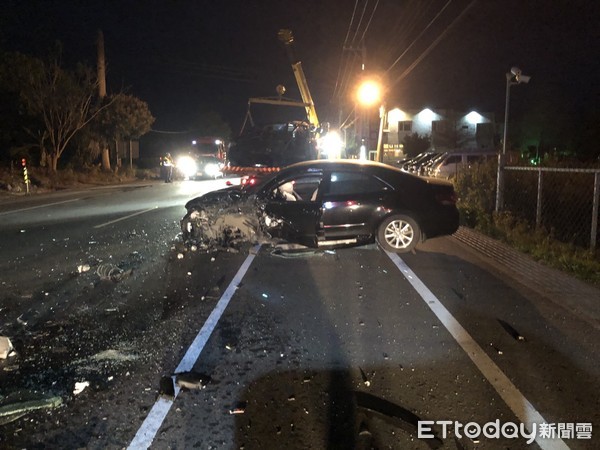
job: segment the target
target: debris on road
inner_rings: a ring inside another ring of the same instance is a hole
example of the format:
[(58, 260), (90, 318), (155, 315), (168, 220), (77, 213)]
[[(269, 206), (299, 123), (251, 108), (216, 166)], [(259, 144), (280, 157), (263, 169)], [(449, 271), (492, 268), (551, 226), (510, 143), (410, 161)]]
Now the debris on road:
[(370, 386), (371, 382), (368, 378), (366, 374), (360, 366), (359, 368), (360, 372), (363, 383), (368, 387)]
[(216, 285), (207, 290), (204, 294), (201, 299), (203, 300), (206, 299), (217, 299), (221, 296), (221, 292), (220, 287)]
[(5, 359), (10, 355), (13, 350), (13, 346), (9, 338), (4, 336), (0, 336), (0, 359)]
[(492, 343), (490, 343), (490, 345), (497, 354), (502, 355), (503, 355), (503, 351), (498, 348)]
[(326, 253), (320, 250), (311, 248), (304, 246), (293, 244), (276, 244), (270, 254), (273, 256), (278, 257), (291, 259), (296, 258), (303, 258), (317, 256), (322, 256)]
[(90, 359), (98, 361), (103, 361), (124, 362), (133, 361), (138, 359), (138, 355), (128, 353), (124, 353), (118, 350), (112, 349), (108, 349), (95, 354)]
[(107, 280), (116, 282), (121, 281), (131, 275), (133, 271), (132, 269), (125, 271), (113, 264), (106, 263), (104, 264), (100, 264), (96, 272), (101, 280)]
[[(418, 425), (423, 419), (408, 409), (400, 405), (366, 392), (358, 391), (353, 391), (354, 397), (357, 407), (357, 411), (366, 413), (367, 415), (375, 413), (386, 418), (385, 420), (414, 435), (417, 435)], [(427, 444), (422, 446), (433, 449), (441, 448), (444, 444), (441, 438), (434, 434), (434, 436), (420, 441)]]
[(162, 397), (169, 400), (173, 400), (175, 397), (175, 390), (173, 380), (173, 378), (169, 376), (163, 376), (160, 381), (159, 394)]
[(77, 382), (75, 383), (75, 387), (73, 391), (73, 394), (76, 395), (80, 394), (87, 386), (88, 388), (90, 384), (88, 381), (85, 381), (81, 382)]
[(521, 342), (525, 341), (525, 337), (520, 334), (517, 330), (508, 323), (503, 320), (500, 319), (496, 319), (503, 328), (509, 334), (516, 340)]
[(247, 407), (247, 402), (243, 401), (241, 401), (236, 404), (235, 408), (234, 408), (230, 410), (229, 411), (230, 414), (241, 414), (245, 413), (246, 405)]
[(77, 268), (78, 273), (84, 273), (89, 271), (90, 269), (90, 265), (88, 264), (81, 264), (83, 265), (78, 265)]
[(197, 372), (191, 371), (189, 372), (184, 372), (176, 374), (175, 373), (176, 383), (180, 388), (191, 390), (199, 390), (204, 389), (211, 380), (211, 376)]
[(62, 401), (61, 397), (52, 397), (43, 399), (24, 401), (0, 406), (0, 426), (18, 419), (29, 412), (40, 409), (57, 407), (61, 405)]
[(18, 323), (21, 325), (26, 326), (28, 322), (26, 321), (28, 320), (23, 319), (23, 314), (22, 314), (15, 320), (17, 320), (17, 324)]

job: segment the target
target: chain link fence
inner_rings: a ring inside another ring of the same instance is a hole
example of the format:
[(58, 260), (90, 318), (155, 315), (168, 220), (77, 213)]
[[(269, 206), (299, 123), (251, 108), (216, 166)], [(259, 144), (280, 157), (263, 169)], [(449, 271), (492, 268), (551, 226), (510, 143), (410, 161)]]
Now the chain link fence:
[(534, 226), (548, 231), (555, 240), (595, 250), (600, 237), (598, 228), (599, 216), (600, 169), (573, 169), (563, 168), (506, 166), (504, 177), (504, 211), (509, 211), (516, 217)]

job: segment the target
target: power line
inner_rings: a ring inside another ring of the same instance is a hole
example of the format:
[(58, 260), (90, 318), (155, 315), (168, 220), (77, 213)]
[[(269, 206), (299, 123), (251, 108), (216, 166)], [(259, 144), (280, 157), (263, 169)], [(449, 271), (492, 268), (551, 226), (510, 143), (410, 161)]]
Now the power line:
[(374, 15), (379, 3), (379, 0), (377, 0), (377, 1), (371, 13), (371, 15), (363, 33), (361, 37), (361, 43), (364, 42), (364, 39), (367, 31), (370, 26), (371, 23)]
[(358, 0), (355, 0), (355, 5), (353, 11), (348, 28), (347, 33), (342, 46), (342, 54), (340, 60), (340, 64), (338, 69), (338, 73), (333, 94), (333, 97), (335, 97), (338, 90), (339, 83), (341, 78), (343, 62), (345, 58), (347, 63), (347, 59), (344, 57), (345, 53), (344, 53), (347, 46), (348, 39), (352, 26), (358, 5)]
[[(355, 29), (351, 43), (348, 46), (348, 38), (351, 32), (353, 23), (355, 22), (356, 12), (358, 8), (358, 0), (356, 0), (353, 12), (344, 44), (342, 58), (336, 81), (336, 87), (333, 96), (341, 97), (347, 89), (347, 85), (351, 79), (352, 69), (356, 61), (356, 53), (358, 44), (364, 49), (364, 41), (366, 34), (370, 27), (374, 16), (379, 4), (379, 0), (376, 0), (367, 21), (365, 17), (367, 13), (370, 0), (366, 0), (363, 6), (361, 14)], [(363, 29), (362, 25), (364, 21), (366, 24)], [(360, 34), (360, 39), (357, 39), (362, 30), (362, 34)]]
[(478, 0), (472, 0), (467, 6), (446, 28), (429, 46), (399, 77), (392, 84), (398, 83), (403, 79), (425, 58), (439, 43), (445, 36), (462, 18), (470, 9), (476, 2)]
[(396, 60), (392, 64), (386, 71), (386, 74), (390, 72), (391, 70), (402, 58), (414, 45), (423, 35), (439, 17), (452, 2), (452, 0), (448, 0), (446, 4), (442, 8), (427, 25), (412, 42)]
[(357, 34), (358, 36), (358, 32), (362, 23), (367, 6), (368, 6), (369, 0), (366, 0), (364, 6), (361, 16), (354, 35), (351, 46), (354, 46), (356, 39)]
[(343, 46), (345, 47), (347, 45), (348, 39), (352, 25), (356, 12), (357, 6), (358, 8), (358, 0), (355, 0), (355, 4), (352, 15), (349, 25), (348, 29), (344, 42)]

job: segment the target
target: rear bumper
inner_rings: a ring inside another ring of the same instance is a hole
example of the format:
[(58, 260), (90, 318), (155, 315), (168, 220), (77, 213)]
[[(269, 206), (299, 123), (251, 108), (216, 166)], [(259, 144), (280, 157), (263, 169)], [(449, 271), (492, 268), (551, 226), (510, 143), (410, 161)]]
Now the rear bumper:
[(455, 208), (448, 207), (443, 210), (442, 213), (436, 212), (435, 216), (429, 217), (424, 221), (427, 225), (422, 227), (423, 240), (440, 236), (450, 235), (457, 231), (459, 226), (459, 211)]

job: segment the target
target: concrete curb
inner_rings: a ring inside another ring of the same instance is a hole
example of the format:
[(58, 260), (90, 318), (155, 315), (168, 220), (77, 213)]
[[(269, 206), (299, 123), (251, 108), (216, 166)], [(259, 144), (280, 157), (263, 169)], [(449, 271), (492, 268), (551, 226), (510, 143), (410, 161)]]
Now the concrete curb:
[(548, 299), (578, 315), (596, 328), (600, 330), (600, 289), (588, 284), (562, 272), (544, 265), (505, 244), (467, 227), (461, 227), (452, 237), (474, 249), (480, 254), (490, 259), (492, 263), (500, 264), (504, 269), (526, 285)]

